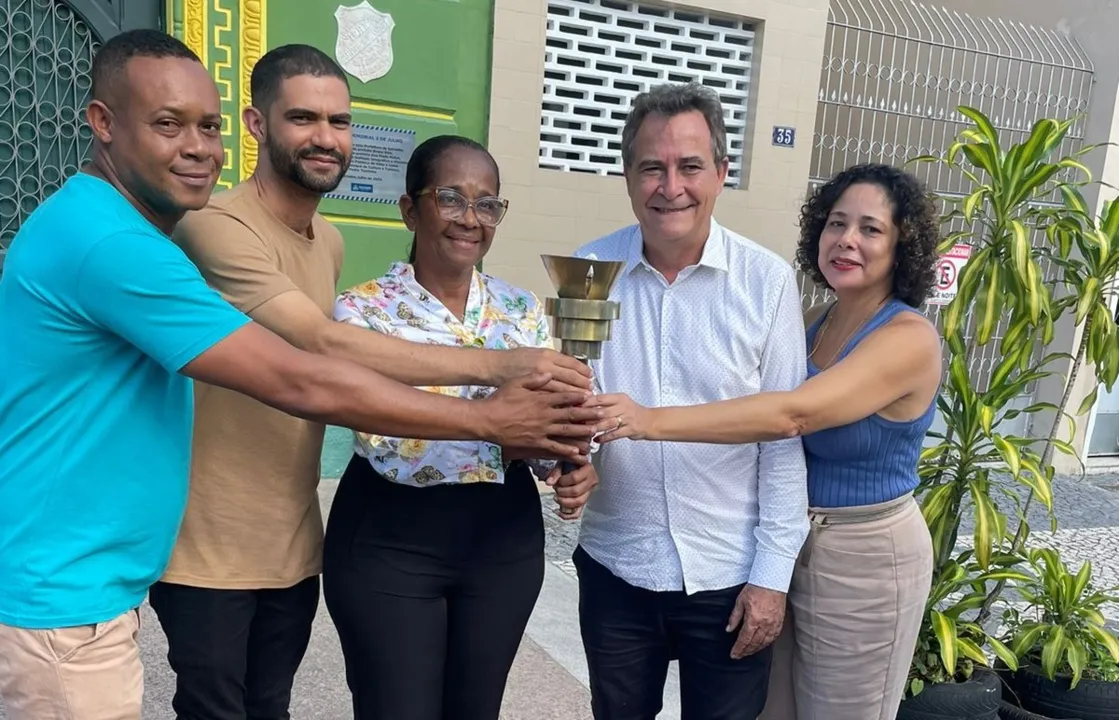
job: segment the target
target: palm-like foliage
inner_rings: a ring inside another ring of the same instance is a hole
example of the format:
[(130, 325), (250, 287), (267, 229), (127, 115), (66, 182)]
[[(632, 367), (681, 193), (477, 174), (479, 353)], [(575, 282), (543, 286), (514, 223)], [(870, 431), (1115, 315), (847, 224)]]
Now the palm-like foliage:
[(983, 646), (989, 647), (1009, 667), (1017, 669), (1017, 657), (999, 640), (989, 635), (979, 624), (967, 617), (985, 602), (989, 585), (995, 582), (1008, 580), (1029, 581), (1029, 576), (1016, 569), (1019, 558), (1007, 555), (995, 555), (986, 571), (974, 560), (974, 551), (968, 550), (938, 565), (935, 575), (909, 676), (908, 693), (917, 695), (929, 683), (940, 683), (969, 678), (976, 666), (990, 666)]
[(1062, 216), (1036, 202), (1053, 193), (1049, 183), (1066, 168), (1082, 172), (1086, 179), (1078, 183), (1059, 183), (1061, 192), (1087, 182), (1090, 172), (1075, 156), (1049, 161), (1068, 133), (1074, 121), (1038, 120), (1026, 141), (1007, 150), (1001, 149), (997, 130), (981, 112), (964, 106), (959, 111), (976, 125), (962, 132), (942, 161), (968, 178), (975, 187), (946, 219), (961, 217), (974, 228), (948, 236), (946, 246), (965, 238), (978, 246), (960, 279), (958, 302), (951, 303), (945, 321), (945, 333), (951, 335), (958, 329), (965, 312), (971, 310), (978, 314), (975, 339), (979, 347), (988, 344), (997, 323), (1006, 312), (1041, 330), (1044, 344), (1051, 342), (1055, 319), (1051, 295), (1030, 239), (1030, 229), (1046, 227)]
[[(1023, 142), (1004, 149), (994, 126), (980, 111), (964, 107), (959, 111), (973, 122), (942, 158), (926, 156), (914, 160), (943, 163), (970, 180), (971, 192), (953, 201), (945, 223), (962, 222), (969, 228), (946, 236), (942, 251), (961, 241), (969, 243), (974, 250), (960, 277), (957, 295), (944, 311), (942, 328), (947, 349), (947, 374), (939, 406), (947, 428), (921, 456), (918, 496), (935, 545), (934, 585), (911, 674), (911, 694), (927, 683), (964, 679), (987, 655), (982, 646), (1008, 663), (1019, 656), (982, 630), (1007, 581), (1026, 584), (1031, 578), (1019, 568), (1030, 529), (1025, 516), (1035, 499), (1053, 516), (1053, 453), (1058, 450), (1076, 456), (1070, 441), (1076, 425), (1068, 409), (1079, 373), (1089, 362), (1099, 380), (1110, 388), (1119, 373), (1119, 335), (1109, 305), (1109, 292), (1119, 267), (1119, 203), (1110, 203), (1098, 219), (1091, 214), (1080, 188), (1090, 182), (1090, 171), (1077, 159), (1092, 147), (1067, 157), (1053, 158), (1074, 121), (1039, 120)], [(1065, 383), (1061, 401), (1019, 408), (1013, 403), (1038, 382), (1054, 375)], [(993, 341), (999, 322), (1006, 322), (997, 362), (983, 385), (968, 371), (978, 350)], [(1058, 322), (1069, 316), (1082, 333), (1074, 354), (1047, 352)], [(1036, 425), (1051, 417), (1044, 436), (1021, 436), (999, 430), (1024, 413)], [(973, 519), (972, 550), (956, 555), (962, 518)], [(1082, 415), (1094, 400), (1094, 392), (1076, 412)], [(1011, 512), (1017, 519), (1017, 531), (1009, 532)], [(1011, 477), (1012, 485), (996, 482), (999, 477)]]
[[(919, 469), (922, 511), (932, 534), (937, 568), (947, 562), (955, 550), (964, 509), (974, 515), (973, 545), (977, 566), (984, 571), (989, 569), (992, 556), (1007, 537), (1008, 518), (993, 499), (992, 471), (1005, 470), (1052, 510), (1052, 466), (1043, 466), (1040, 455), (1032, 448), (1033, 438), (1000, 434), (1000, 425), (1021, 415), (1057, 407), (1051, 404), (1039, 403), (1023, 409), (1012, 408), (1011, 401), (1024, 394), (1029, 385), (1053, 373), (1051, 366), (1063, 356), (1053, 354), (1034, 364), (1028, 363), (1033, 348), (1025, 344), (1012, 345), (995, 368), (986, 391), (979, 392), (968, 372), (965, 347), (958, 333), (949, 342), (949, 369), (944, 391), (937, 402), (949, 428), (947, 433), (929, 433), (940, 442), (923, 452)], [(1057, 440), (1058, 444), (1072, 452), (1067, 442)], [(1013, 502), (1018, 497), (1006, 492), (1005, 497)]]
[(1101, 609), (1104, 605), (1119, 602), (1114, 589), (1100, 592), (1091, 586), (1091, 563), (1084, 563), (1074, 576), (1056, 551), (1046, 548), (1031, 550), (1027, 556), (1032, 575), (1018, 590), (1030, 605), (1024, 612), (1009, 611), (1004, 615), (1009, 629), (1006, 639), (1016, 657), (1025, 659), (1039, 666), (1044, 674), (1052, 680), (1059, 673), (1071, 676), (1071, 687), (1075, 688), (1087, 669), (1091, 675), (1101, 675), (1096, 666), (1119, 664), (1119, 641), (1107, 630)]
[[(1101, 382), (1110, 390), (1119, 375), (1119, 342), (1115, 320), (1109, 305), (1119, 271), (1119, 202), (1113, 200), (1106, 202), (1098, 220), (1090, 215), (1084, 198), (1075, 188), (1065, 187), (1064, 192), (1069, 214), (1046, 228), (1051, 244), (1040, 249), (1039, 254), (1050, 261), (1056, 270), (1057, 280), (1066, 290), (1066, 295), (1056, 303), (1055, 311), (1062, 313), (1074, 309), (1076, 325), (1083, 327), (1076, 360), (1090, 362), (1095, 368)], [(1085, 410), (1096, 401), (1095, 389), (1084, 401), (1081, 411)]]

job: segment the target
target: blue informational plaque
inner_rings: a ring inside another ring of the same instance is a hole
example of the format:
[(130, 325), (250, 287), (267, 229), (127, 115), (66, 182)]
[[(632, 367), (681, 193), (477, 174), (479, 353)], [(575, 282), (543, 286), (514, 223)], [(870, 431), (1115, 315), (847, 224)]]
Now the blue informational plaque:
[(405, 190), (405, 177), (407, 164), (415, 145), (415, 131), (354, 123), (352, 127), (352, 159), (349, 169), (334, 192), (326, 194), (326, 198), (354, 201), (390, 204), (396, 204)]

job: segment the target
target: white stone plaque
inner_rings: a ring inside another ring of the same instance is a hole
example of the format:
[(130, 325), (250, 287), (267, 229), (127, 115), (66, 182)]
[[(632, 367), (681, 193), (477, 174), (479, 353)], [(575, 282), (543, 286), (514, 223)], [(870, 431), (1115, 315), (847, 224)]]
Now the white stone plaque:
[(367, 0), (363, 0), (360, 4), (353, 6), (339, 6), (334, 13), (338, 28), (335, 52), (335, 57), (342, 69), (365, 83), (386, 75), (394, 63), (392, 44), (395, 22), (390, 14), (376, 10)]

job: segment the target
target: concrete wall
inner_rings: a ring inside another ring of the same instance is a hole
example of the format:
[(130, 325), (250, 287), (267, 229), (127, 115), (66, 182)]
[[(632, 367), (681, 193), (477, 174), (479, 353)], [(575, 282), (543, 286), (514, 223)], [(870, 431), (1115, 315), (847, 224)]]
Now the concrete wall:
[[(510, 210), (486, 259), (486, 271), (513, 280), (545, 297), (552, 290), (539, 258), (540, 254), (567, 254), (586, 242), (635, 221), (622, 178), (543, 169), (538, 166), (547, 5), (546, 0), (495, 0), (489, 145), (502, 170), (502, 194), (510, 200)], [(720, 222), (792, 260), (797, 234), (797, 215), (805, 194), (811, 153), (828, 4), (826, 0), (696, 0), (686, 4), (691, 8), (748, 18), (758, 23), (751, 91), (752, 112), (748, 122), (742, 189), (724, 189), (715, 213)], [(795, 148), (773, 147), (770, 138), (773, 125), (794, 126), (799, 131)]]

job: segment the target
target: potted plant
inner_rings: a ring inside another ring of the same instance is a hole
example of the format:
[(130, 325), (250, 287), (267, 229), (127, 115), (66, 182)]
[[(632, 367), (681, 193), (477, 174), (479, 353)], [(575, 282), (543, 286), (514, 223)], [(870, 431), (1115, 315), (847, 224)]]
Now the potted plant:
[[(973, 255), (961, 274), (958, 293), (940, 316), (947, 354), (947, 374), (938, 406), (946, 427), (945, 433), (929, 433), (936, 442), (921, 455), (917, 494), (932, 536), (934, 552), (934, 581), (899, 717), (995, 718), (999, 693), (993, 675), (982, 671), (990, 656), (999, 656), (1007, 665), (1016, 666), (1016, 656), (975, 621), (994, 588), (1009, 580), (1026, 580), (1008, 546), (1008, 515), (994, 499), (992, 477), (999, 472), (1010, 476), (1051, 509), (1051, 475), (1041, 470), (1028, 439), (1004, 433), (1005, 424), (1023, 413), (1036, 413), (1045, 407), (1014, 408), (1013, 402), (1030, 384), (1053, 373), (1060, 356), (1038, 357), (1033, 347), (1038, 336), (1052, 336), (1049, 298), (1034, 298), (1028, 291), (1041, 282), (1024, 228), (1038, 223), (1039, 215), (1032, 201), (1064, 166), (1047, 161), (1070, 126), (1051, 122), (1038, 124), (1025, 144), (1001, 151), (995, 129), (979, 111), (964, 107), (959, 110), (974, 123), (942, 157), (922, 157), (915, 160), (941, 162), (970, 179), (976, 189), (961, 199), (944, 199), (950, 210), (943, 218), (946, 224), (963, 221), (967, 228), (947, 235), (942, 250), (964, 241), (972, 245)], [(977, 351), (993, 339), (994, 329), (1005, 311), (1011, 313), (1011, 330), (1001, 339), (1001, 360), (982, 387), (968, 370)], [(961, 555), (957, 549), (963, 517), (973, 518), (972, 549)], [(979, 692), (976, 686), (995, 687), (995, 692)], [(1009, 256), (1016, 262), (1008, 268), (1002, 261)]]
[(1074, 575), (1055, 549), (1030, 549), (1027, 555), (1032, 578), (1017, 586), (1017, 591), (1029, 605), (1022, 611), (1012, 607), (1003, 613), (1007, 644), (1021, 661), (1018, 667), (1007, 672), (1007, 699), (1024, 710), (1055, 718), (1075, 717), (1081, 720), (1119, 720), (1119, 641), (1106, 627), (1102, 610), (1105, 605), (1119, 602), (1115, 589), (1099, 590), (1093, 587), (1090, 563), (1084, 563)]
[(963, 717), (978, 720), (996, 720), (1001, 693), (999, 679), (991, 670), (982, 646), (993, 646), (1008, 666), (1017, 668), (1017, 658), (1003, 643), (987, 634), (979, 625), (966, 619), (965, 615), (985, 599), (986, 583), (996, 579), (1016, 577), (1017, 571), (998, 567), (999, 557), (988, 572), (982, 572), (972, 550), (967, 550), (950, 559), (938, 569), (926, 608), (926, 613), (911, 666), (906, 700), (899, 709), (897, 720), (927, 720)]
[[(1045, 437), (1030, 439), (1030, 447), (1042, 451), (1024, 464), (1033, 476), (1053, 478), (1053, 451), (1072, 452), (1067, 442), (1058, 437), (1066, 418), (1072, 431), (1076, 424), (1068, 414), (1074, 386), (1081, 372), (1090, 367), (1098, 386), (1112, 387), (1119, 372), (1119, 336), (1110, 304), (1119, 268), (1119, 203), (1107, 201), (1098, 217), (1091, 213), (1077, 184), (1059, 183), (1055, 186), (1062, 203), (1033, 213), (1034, 229), (1044, 234), (1045, 241), (1030, 249), (1030, 255), (1050, 266), (1050, 281), (1030, 299), (1041, 308), (1040, 315), (1048, 314), (1051, 323), (1068, 314), (1079, 331), (1079, 343), (1069, 359), (1061, 402), (1054, 408)], [(1044, 636), (1051, 655), (1058, 657), (1064, 648), (1067, 665), (1061, 670), (1044, 662), (1045, 652), (1030, 645), (1031, 629), (1041, 632), (1036, 625), (1015, 625), (1017, 614), (1011, 610), (1008, 618), (1019, 630), (1011, 647), (1023, 666), (1010, 675), (1020, 692), (1008, 693), (1008, 699), (1029, 711), (1063, 717), (1119, 719), (1118, 690), (1111, 682), (1116, 679), (1106, 672), (1119, 658), (1110, 654), (1119, 644), (1101, 622), (1088, 625), (1081, 631), (1099, 636), (1097, 643), (1067, 644), (1057, 635), (1072, 629), (1057, 630), (1063, 621), (1053, 620), (1052, 635)], [(1030, 528), (1024, 517), (1032, 502), (1039, 499), (1051, 510), (1051, 488), (1043, 483), (1031, 486), (1019, 515), (1019, 525), (1010, 543), (1009, 554), (1022, 555), (1035, 573), (1018, 594), (1034, 599), (1054, 618), (1076, 618), (1077, 613), (1072, 590), (1083, 591), (1090, 578), (1090, 565), (1073, 577), (1053, 550), (1027, 550)], [(1003, 581), (992, 587), (975, 620), (985, 625), (996, 602), (1003, 597)], [(1109, 597), (1105, 594), (1084, 594), (1085, 612), (1102, 621), (1098, 606)], [(1067, 658), (1091, 660), (1088, 684), (1076, 691), (1081, 671), (1067, 664)], [(1037, 326), (1033, 343), (1041, 352), (1053, 336), (1045, 323)], [(1096, 389), (1081, 404), (1076, 414), (1083, 415), (1096, 400)], [(1076, 159), (1066, 158), (1055, 164), (1078, 170), (1082, 169)], [(1005, 457), (1012, 468), (1014, 463), (1015, 442)], [(1012, 316), (1010, 336), (1022, 318)], [(1023, 284), (1014, 300), (1022, 301)], [(1052, 168), (1041, 168), (1041, 174), (1050, 175)], [(1092, 650), (1085, 659), (1081, 651)]]
[[(1019, 655), (984, 630), (1008, 583), (1030, 583), (1033, 577), (1022, 568), (1029, 527), (1025, 516), (1034, 501), (1043, 504), (1055, 529), (1052, 507), (1053, 452), (1075, 453), (1068, 440), (1076, 426), (1068, 410), (1077, 376), (1088, 365), (1108, 388), (1119, 373), (1119, 342), (1105, 291), (1119, 267), (1119, 208), (1110, 205), (1097, 223), (1091, 219), (1080, 188), (1091, 178), (1077, 156), (1050, 159), (1072, 126), (1072, 121), (1039, 120), (1022, 143), (1002, 149), (997, 130), (981, 112), (964, 106), (958, 110), (973, 122), (942, 157), (925, 156), (914, 160), (943, 163), (973, 185), (963, 198), (945, 200), (954, 208), (944, 217), (945, 223), (963, 223), (965, 229), (949, 234), (942, 249), (967, 241), (973, 252), (961, 275), (957, 294), (941, 315), (948, 369), (939, 408), (947, 428), (921, 456), (918, 495), (934, 544), (934, 582), (899, 718), (995, 718), (989, 697), (976, 689), (993, 681), (985, 668), (993, 658), (1016, 671)], [(1063, 379), (1065, 390), (1060, 404), (1037, 403), (1021, 409), (1014, 403), (1034, 382), (1054, 375)], [(1071, 311), (1083, 337), (1075, 354), (1046, 352), (1058, 320)], [(1007, 328), (1000, 341), (998, 362), (981, 381), (968, 372), (977, 351), (995, 339), (995, 327), (1005, 318)], [(1010, 422), (1024, 415), (1048, 426), (1042, 438), (1010, 433)], [(961, 521), (966, 517), (972, 522), (971, 550), (959, 553)], [(1058, 283), (1044, 277), (1043, 262), (1057, 268)], [(1094, 394), (1079, 408), (1078, 416), (1091, 406)]]

